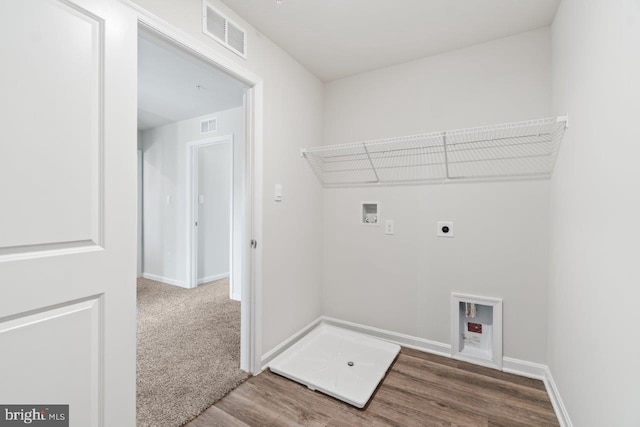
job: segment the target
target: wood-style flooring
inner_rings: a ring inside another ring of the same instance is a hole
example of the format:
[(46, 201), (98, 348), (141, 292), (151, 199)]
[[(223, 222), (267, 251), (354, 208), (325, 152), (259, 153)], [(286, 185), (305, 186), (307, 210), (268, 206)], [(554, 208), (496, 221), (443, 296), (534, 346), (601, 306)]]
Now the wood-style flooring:
[(402, 347), (401, 352), (365, 409), (358, 409), (294, 382), (267, 371), (249, 379), (190, 423), (186, 427), (233, 426), (486, 426), (557, 426), (558, 422), (543, 383), (537, 380), (517, 376), (463, 362)]

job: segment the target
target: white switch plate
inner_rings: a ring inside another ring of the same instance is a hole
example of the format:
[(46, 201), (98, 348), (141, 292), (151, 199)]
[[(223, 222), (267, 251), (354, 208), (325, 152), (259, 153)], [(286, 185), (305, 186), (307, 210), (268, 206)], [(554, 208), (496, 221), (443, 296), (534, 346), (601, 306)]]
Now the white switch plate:
[(280, 184), (276, 184), (275, 187), (275, 201), (279, 202), (282, 201), (282, 185)]
[(394, 229), (394, 221), (392, 220), (386, 220), (385, 223), (385, 234), (390, 235), (391, 235), (395, 234)]
[(436, 236), (441, 237), (453, 238), (454, 236), (454, 231), (453, 222), (449, 221), (438, 221), (437, 224)]
[(200, 194), (202, 195), (199, 195), (199, 202), (200, 204), (204, 204), (205, 200), (204, 195)]

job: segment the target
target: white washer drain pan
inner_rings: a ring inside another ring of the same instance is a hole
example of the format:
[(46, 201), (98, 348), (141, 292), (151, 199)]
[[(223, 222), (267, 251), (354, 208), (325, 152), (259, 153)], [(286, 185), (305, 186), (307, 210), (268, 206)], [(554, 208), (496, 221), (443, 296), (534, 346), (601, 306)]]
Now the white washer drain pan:
[(311, 389), (316, 390), (346, 402), (359, 408), (364, 407), (400, 350), (400, 346), (355, 332), (330, 325), (322, 324), (304, 337), (268, 364), (271, 371), (305, 385)]

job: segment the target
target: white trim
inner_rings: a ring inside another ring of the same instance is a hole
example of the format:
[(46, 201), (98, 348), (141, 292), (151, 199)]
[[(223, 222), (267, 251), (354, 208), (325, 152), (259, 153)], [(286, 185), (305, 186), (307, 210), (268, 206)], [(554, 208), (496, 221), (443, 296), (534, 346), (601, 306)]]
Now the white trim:
[(176, 279), (173, 279), (162, 276), (157, 275), (143, 272), (142, 275), (143, 278), (167, 284), (181, 287), (186, 289), (190, 288), (187, 283)]
[(262, 172), (263, 118), (264, 114), (263, 79), (239, 63), (224, 54), (156, 16), (130, 0), (119, 0), (137, 14), (138, 25), (161, 37), (170, 43), (228, 74), (249, 86), (247, 97), (250, 101), (247, 105), (247, 184), (246, 201), (247, 217), (244, 254), (248, 261), (245, 265), (246, 271), (241, 288), (242, 298), (241, 331), (241, 369), (256, 374), (260, 372), (261, 331), (261, 274), (262, 250), (260, 245), (253, 251), (249, 246), (249, 239), (257, 239), (260, 243), (262, 235)]
[[(262, 251), (263, 209), (263, 120), (264, 85), (261, 80), (246, 92), (246, 138), (248, 142), (246, 153), (246, 205), (253, 207), (247, 210), (245, 229), (245, 258), (251, 261), (244, 264), (243, 280), (241, 288), (242, 310), (241, 336), (247, 338), (242, 341), (248, 346), (248, 350), (241, 354), (241, 368), (255, 374), (261, 373), (262, 335)], [(257, 248), (250, 248), (249, 239), (258, 241)]]
[(225, 273), (219, 274), (206, 277), (202, 278), (197, 279), (197, 284), (199, 285), (227, 278), (229, 278), (231, 273), (227, 272)]
[(558, 388), (553, 378), (550, 368), (545, 365), (545, 385), (552, 404), (560, 425), (562, 427), (573, 427), (573, 426), (566, 408), (562, 399)]
[(143, 179), (144, 174), (143, 171), (143, 165), (144, 161), (143, 156), (143, 151), (139, 149), (137, 151), (137, 169), (136, 173), (137, 179), (137, 192), (136, 196), (137, 206), (137, 216), (136, 220), (137, 224), (137, 271), (136, 276), (141, 278), (144, 268), (143, 264), (144, 256), (144, 250), (143, 236), (144, 224), (143, 220), (144, 214), (143, 210), (144, 204), (144, 197), (143, 190), (144, 186)]
[[(241, 298), (237, 291), (242, 285), (243, 277), (235, 277), (235, 265), (242, 265), (249, 262), (249, 258), (241, 255), (239, 261), (234, 254), (236, 248), (246, 245), (246, 239), (243, 234), (248, 230), (242, 227), (245, 225), (241, 222), (242, 217), (246, 215), (246, 207), (240, 210), (239, 218), (235, 217), (237, 213), (235, 207), (237, 197), (245, 198), (245, 193), (249, 193), (249, 189), (246, 184), (246, 180), (249, 174), (246, 162), (242, 161), (242, 173), (243, 179), (241, 182), (240, 194), (236, 194), (237, 184), (236, 180), (237, 168), (237, 155), (238, 157), (237, 143), (234, 138), (231, 145), (231, 158), (232, 164), (230, 182), (231, 187), (230, 190), (231, 197), (230, 210), (230, 222), (229, 245), (230, 254), (229, 259), (229, 297), (240, 302)], [(238, 223), (242, 229), (240, 233), (235, 233), (235, 227)], [(245, 151), (248, 150), (246, 139), (241, 143), (245, 145)], [(243, 112), (246, 119), (246, 105), (245, 104)], [(245, 206), (251, 206), (251, 203), (247, 203)]]
[(508, 357), (503, 357), (503, 372), (510, 373), (521, 376), (540, 380), (544, 381), (546, 377), (546, 365), (541, 364)]
[(340, 327), (365, 334), (374, 337), (406, 347), (446, 357), (450, 357), (450, 345), (408, 335), (372, 327), (325, 316), (322, 316), (323, 323)]
[(574, 427), (564, 404), (561, 398), (559, 391), (548, 366), (543, 364), (505, 357), (503, 359), (503, 370), (504, 372), (535, 379), (543, 381), (548, 395), (559, 423), (561, 427)]
[(261, 371), (267, 368), (269, 363), (283, 352), (302, 338), (318, 326), (323, 323), (323, 316), (316, 319), (291, 336), (275, 347), (263, 355), (261, 359)]

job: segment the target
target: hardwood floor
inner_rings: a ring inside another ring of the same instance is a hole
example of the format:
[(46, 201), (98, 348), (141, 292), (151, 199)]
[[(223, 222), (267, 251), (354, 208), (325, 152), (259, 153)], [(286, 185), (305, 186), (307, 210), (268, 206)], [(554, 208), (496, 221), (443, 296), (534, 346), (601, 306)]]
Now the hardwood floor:
[(229, 426), (423, 426), (557, 426), (558, 422), (542, 381), (521, 377), (447, 358), (403, 348), (401, 352), (365, 409), (358, 409), (272, 373), (268, 370), (248, 380), (187, 425), (189, 427)]

